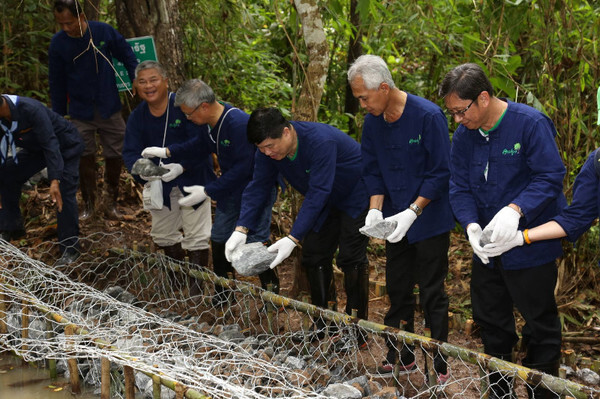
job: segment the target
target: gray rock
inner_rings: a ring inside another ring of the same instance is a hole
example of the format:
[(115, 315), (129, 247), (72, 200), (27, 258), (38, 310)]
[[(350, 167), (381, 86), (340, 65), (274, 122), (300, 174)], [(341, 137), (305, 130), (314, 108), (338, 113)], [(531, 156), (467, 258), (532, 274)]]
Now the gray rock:
[(297, 357), (292, 356), (288, 356), (285, 360), (285, 365), (291, 368), (296, 369), (304, 369), (306, 366), (306, 362), (303, 360)]
[(596, 385), (600, 384), (600, 377), (597, 373), (592, 370), (588, 368), (584, 368), (583, 369), (579, 369), (576, 373), (577, 377), (581, 379), (585, 384), (590, 385)]
[(131, 171), (132, 174), (147, 176), (161, 176), (168, 172), (168, 169), (157, 165), (152, 160), (145, 158), (139, 158), (134, 164)]
[(323, 395), (331, 398), (344, 399), (358, 399), (362, 398), (362, 393), (356, 388), (352, 386), (344, 384), (330, 384), (322, 393)]
[(359, 232), (367, 236), (380, 239), (386, 239), (394, 231), (397, 226), (397, 222), (383, 220), (372, 226), (364, 226), (359, 229)]
[(267, 247), (260, 242), (241, 245), (236, 249), (232, 255), (232, 265), (241, 276), (250, 276), (257, 275), (268, 269), (271, 263), (276, 258), (276, 253), (271, 253), (267, 251)]
[(241, 342), (246, 338), (240, 331), (232, 330), (226, 330), (219, 334), (218, 338), (225, 341), (234, 342)]
[(363, 375), (356, 378), (346, 381), (345, 384), (352, 385), (357, 382), (365, 392), (366, 396), (370, 396), (372, 393), (369, 385), (369, 381), (365, 375)]
[(484, 229), (482, 233), (482, 235), (480, 239), (480, 244), (482, 247), (487, 244), (491, 243), (491, 241), (490, 239), (493, 232), (491, 229)]
[(571, 377), (571, 376), (575, 375), (575, 372), (572, 367), (566, 365), (562, 365), (561, 364), (560, 369), (564, 369), (567, 377)]

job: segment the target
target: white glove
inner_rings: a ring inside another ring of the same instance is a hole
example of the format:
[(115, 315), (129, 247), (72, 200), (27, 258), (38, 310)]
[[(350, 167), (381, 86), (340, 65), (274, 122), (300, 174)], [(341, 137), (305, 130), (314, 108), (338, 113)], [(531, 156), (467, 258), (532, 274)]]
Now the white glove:
[(483, 233), (480, 225), (476, 223), (471, 223), (467, 228), (467, 235), (471, 246), (474, 252), (484, 264), (488, 264), (489, 262), (488, 256), (486, 254), (480, 244), (481, 237)]
[(169, 170), (170, 171), (161, 176), (162, 180), (165, 182), (169, 182), (173, 180), (183, 173), (184, 171), (183, 167), (181, 164), (177, 163), (171, 163), (167, 164), (163, 164), (163, 167)]
[(277, 251), (277, 256), (270, 265), (271, 270), (278, 265), (284, 260), (290, 256), (293, 250), (296, 246), (296, 244), (290, 237), (286, 236), (267, 248), (267, 251), (272, 253)]
[(367, 215), (365, 219), (365, 227), (369, 227), (374, 225), (381, 221), (383, 221), (382, 211), (374, 208), (369, 210)]
[(225, 245), (225, 256), (228, 262), (232, 262), (232, 255), (236, 248), (240, 245), (245, 244), (247, 239), (247, 234), (243, 233), (239, 231), (234, 231), (230, 237), (227, 241)]
[(512, 237), (507, 241), (499, 243), (492, 242), (485, 245), (483, 248), (484, 253), (489, 257), (499, 256), (515, 247), (524, 245), (524, 239), (522, 231), (518, 230), (513, 237)]
[(184, 186), (183, 190), (190, 194), (178, 200), (179, 206), (193, 206), (200, 203), (206, 199), (207, 197), (204, 186), (198, 185), (192, 186)]
[(490, 239), (490, 242), (502, 243), (513, 237), (518, 228), (519, 220), (521, 216), (518, 212), (509, 206), (505, 206), (499, 211), (497, 213), (484, 229), (485, 230), (491, 230), (492, 232)]
[(160, 180), (163, 178), (160, 176), (151, 176), (139, 175), (139, 177), (149, 182), (152, 181)]
[(151, 158), (155, 157), (162, 158), (167, 158), (167, 156), (166, 152), (167, 148), (165, 147), (147, 147), (142, 151), (141, 156), (145, 158)]
[(391, 243), (396, 243), (402, 240), (413, 223), (417, 219), (417, 215), (414, 211), (410, 209), (406, 209), (406, 210), (385, 219), (385, 221), (394, 221), (398, 223), (394, 231), (387, 237), (387, 241)]

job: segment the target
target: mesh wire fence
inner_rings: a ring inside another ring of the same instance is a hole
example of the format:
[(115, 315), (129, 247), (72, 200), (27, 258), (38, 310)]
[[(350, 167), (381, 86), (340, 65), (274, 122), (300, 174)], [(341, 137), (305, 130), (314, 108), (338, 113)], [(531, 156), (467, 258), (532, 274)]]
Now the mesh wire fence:
[[(188, 391), (187, 397), (242, 398), (284, 397), (289, 398), (329, 397), (335, 389), (354, 389), (364, 397), (384, 396), (471, 398), (486, 397), (498, 386), (512, 385), (518, 396), (526, 396), (525, 385), (542, 386), (562, 395), (577, 397), (600, 396), (598, 390), (537, 372), (467, 349), (387, 327), (271, 293), (248, 282), (219, 278), (207, 269), (174, 260), (163, 255), (123, 247), (106, 251), (102, 242), (110, 237), (101, 233), (82, 239), (86, 251), (76, 263), (60, 270), (32, 258), (0, 239), (0, 347), (14, 351), (26, 361), (56, 360), (66, 373), (78, 372), (89, 385), (101, 385), (101, 359), (108, 359), (112, 365), (110, 372), (112, 396), (125, 397), (122, 365), (136, 369), (136, 386), (145, 397), (152, 397), (153, 381), (150, 376), (160, 376), (165, 383), (174, 382)], [(391, 344), (405, 361), (387, 371), (379, 367), (388, 349)], [(448, 362), (449, 378), (435, 372), (434, 364), (445, 358)], [(28, 252), (40, 254), (55, 252), (48, 242)], [(66, 359), (76, 359), (77, 370), (67, 367)], [(190, 291), (196, 283), (201, 293), (190, 298)], [(359, 345), (366, 337), (367, 345)]]

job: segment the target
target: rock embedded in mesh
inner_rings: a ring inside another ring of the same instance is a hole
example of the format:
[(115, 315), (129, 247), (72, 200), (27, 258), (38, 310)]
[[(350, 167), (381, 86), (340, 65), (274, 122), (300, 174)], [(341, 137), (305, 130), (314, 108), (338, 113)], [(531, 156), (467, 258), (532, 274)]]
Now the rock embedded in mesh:
[(134, 164), (131, 171), (132, 174), (140, 175), (145, 176), (161, 176), (168, 172), (168, 169), (157, 165), (151, 160), (146, 158), (139, 158)]
[(243, 276), (251, 276), (259, 274), (268, 269), (271, 263), (276, 258), (276, 253), (271, 253), (267, 251), (267, 247), (260, 242), (240, 245), (232, 254), (232, 265), (239, 274)]
[(394, 231), (397, 226), (397, 221), (390, 221), (382, 220), (376, 224), (369, 226), (364, 226), (358, 230), (359, 232), (367, 236), (380, 239), (386, 239)]

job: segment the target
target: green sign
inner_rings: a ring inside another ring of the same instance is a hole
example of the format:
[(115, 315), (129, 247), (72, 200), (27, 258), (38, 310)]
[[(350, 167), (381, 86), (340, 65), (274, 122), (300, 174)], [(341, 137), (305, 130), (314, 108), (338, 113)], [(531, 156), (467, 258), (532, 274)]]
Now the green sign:
[[(152, 36), (145, 36), (143, 37), (131, 38), (126, 40), (131, 46), (135, 55), (136, 55), (138, 62), (149, 60), (158, 61), (154, 40)], [(117, 86), (119, 91), (125, 91), (131, 89), (131, 82), (126, 69), (123, 63), (113, 58), (113, 64), (116, 70), (116, 76)]]

